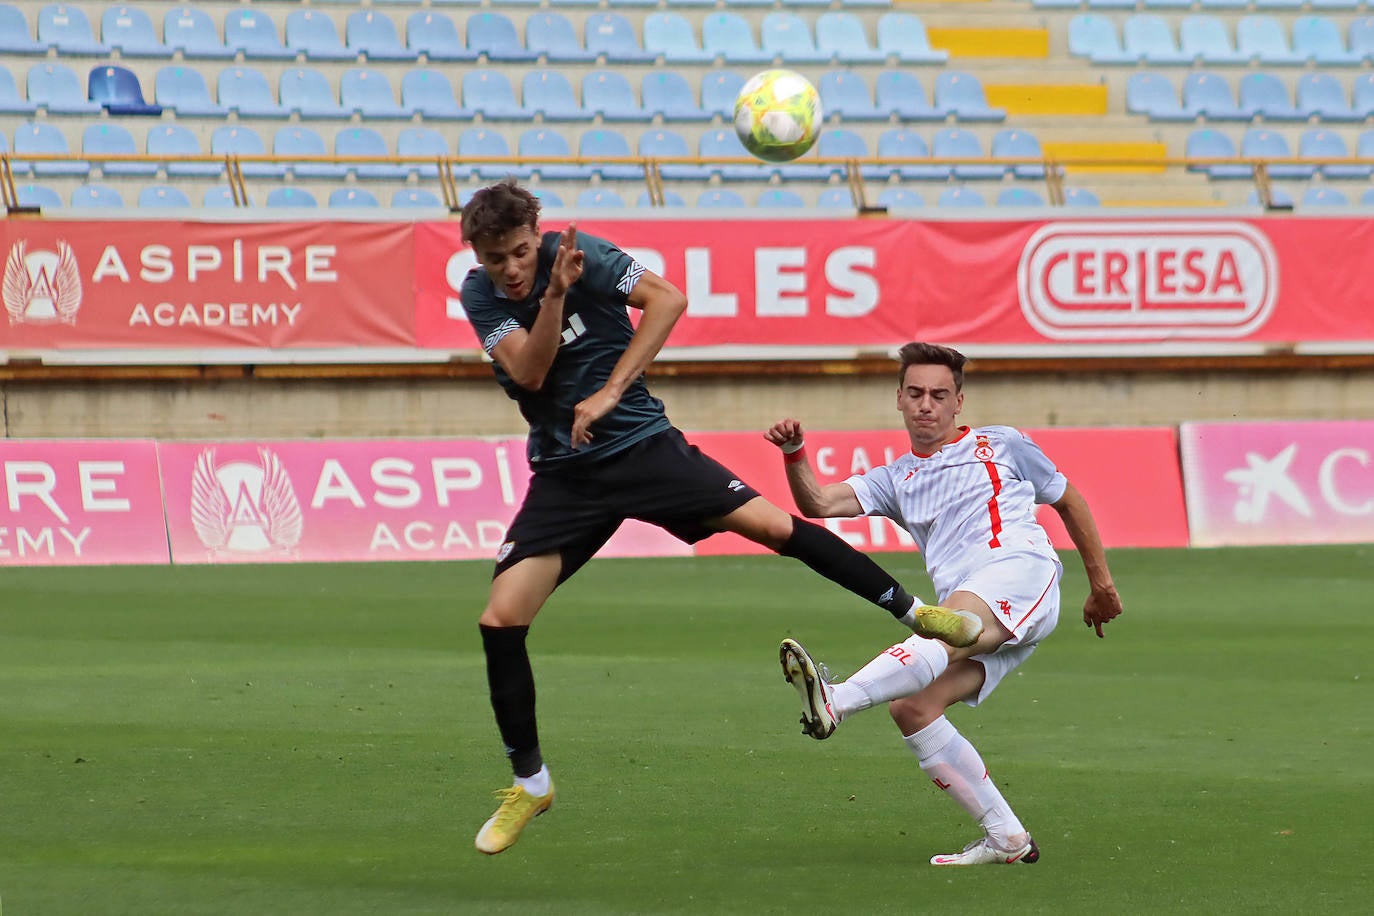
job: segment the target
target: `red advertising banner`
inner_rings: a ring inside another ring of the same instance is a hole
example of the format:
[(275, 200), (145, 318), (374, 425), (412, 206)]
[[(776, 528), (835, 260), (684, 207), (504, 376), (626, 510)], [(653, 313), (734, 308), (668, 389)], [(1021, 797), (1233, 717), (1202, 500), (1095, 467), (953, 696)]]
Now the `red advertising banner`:
[(0, 222), (0, 251), (4, 252), (3, 303), (7, 318), (0, 323), (0, 349), (181, 348), (283, 348), (412, 346), (415, 338), (411, 283), (413, 235), (409, 224), (322, 222), (314, 223), (211, 223), (207, 222), (12, 220)]
[(1186, 423), (1179, 433), (1192, 544), (1197, 546), (1374, 542), (1374, 421), (1326, 422), (1290, 422)]
[(0, 566), (129, 564), (165, 564), (170, 560), (164, 523), (155, 444), (150, 440), (17, 440), (0, 440), (0, 485), (4, 495), (0, 505)]

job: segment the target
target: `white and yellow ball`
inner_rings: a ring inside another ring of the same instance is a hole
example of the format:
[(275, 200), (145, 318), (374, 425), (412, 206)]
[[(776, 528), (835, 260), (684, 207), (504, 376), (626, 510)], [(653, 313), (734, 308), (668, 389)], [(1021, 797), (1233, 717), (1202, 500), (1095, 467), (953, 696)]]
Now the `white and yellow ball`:
[(818, 92), (806, 78), (792, 70), (774, 69), (758, 73), (745, 83), (736, 101), (734, 123), (736, 132), (746, 149), (755, 156), (768, 161), (779, 162), (795, 159), (809, 150), (816, 141), (822, 122), (822, 110)]

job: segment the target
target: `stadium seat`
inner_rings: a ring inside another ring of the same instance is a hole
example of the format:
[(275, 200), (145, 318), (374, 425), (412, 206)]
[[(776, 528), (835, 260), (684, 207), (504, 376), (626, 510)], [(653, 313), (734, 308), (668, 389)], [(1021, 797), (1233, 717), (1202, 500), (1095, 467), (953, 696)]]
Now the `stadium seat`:
[(1288, 90), (1282, 81), (1272, 74), (1265, 72), (1248, 73), (1240, 79), (1238, 105), (1243, 111), (1262, 117), (1266, 122), (1279, 121), (1307, 121), (1307, 113), (1293, 106)]
[(406, 34), (407, 46), (430, 62), (476, 61), (481, 55), (466, 46), (452, 19), (446, 15), (428, 10), (420, 10), (411, 14), (406, 20)]
[(99, 114), (104, 110), (100, 103), (89, 101), (77, 75), (65, 64), (54, 62), (34, 64), (27, 72), (27, 88), (28, 100), (51, 113), (72, 114)]
[(42, 7), (37, 16), (37, 40), (46, 47), (56, 49), (60, 56), (105, 56), (111, 52), (111, 46), (95, 39), (89, 19), (81, 7), (55, 4)]
[(806, 207), (806, 202), (802, 196), (796, 192), (786, 188), (770, 188), (762, 191), (757, 199), (757, 206), (766, 209), (791, 209), (802, 208)]
[(1252, 113), (1237, 106), (1230, 84), (1224, 77), (1206, 71), (1192, 71), (1184, 78), (1182, 90), (1182, 106), (1189, 114), (1215, 121), (1249, 121)]
[(641, 46), (629, 21), (618, 13), (598, 12), (588, 16), (584, 24), (585, 48), (609, 64), (620, 63), (652, 63), (657, 56)]
[[(69, 154), (71, 151), (62, 131), (51, 123), (28, 121), (15, 126), (13, 137), (13, 153), (15, 159), (22, 159), (25, 154)], [(90, 164), (84, 160), (29, 162), (32, 173), (39, 176), (56, 175), (73, 175), (84, 176), (90, 173)]]
[(936, 205), (942, 207), (952, 207), (957, 208), (986, 206), (986, 201), (981, 193), (975, 190), (959, 186), (954, 186), (942, 190), (937, 199)]
[(643, 43), (646, 51), (656, 56), (661, 56), (665, 64), (698, 63), (712, 63), (715, 55), (700, 46), (690, 23), (680, 14), (673, 12), (654, 12), (645, 17), (643, 28)]
[[(1014, 158), (1019, 159), (1040, 158), (1044, 156), (1040, 142), (1035, 136), (1025, 130), (1015, 129), (1004, 129), (996, 132), (992, 138), (990, 152), (993, 158)], [(1031, 179), (1041, 179), (1045, 177), (1044, 165), (1034, 165), (1024, 164), (1011, 166), (1011, 172), (1016, 178)]]
[(899, 187), (885, 188), (880, 194), (876, 204), (889, 210), (897, 210), (924, 207), (924, 200), (918, 192), (910, 189)]
[(1349, 207), (1349, 199), (1345, 193), (1337, 189), (1325, 187), (1313, 186), (1306, 189), (1301, 200), (1302, 207)]
[[(1190, 132), (1185, 142), (1185, 156), (1189, 158), (1220, 159), (1233, 159), (1238, 157), (1234, 143), (1227, 135), (1210, 128), (1202, 128)], [(1188, 171), (1204, 172), (1212, 179), (1248, 179), (1253, 175), (1250, 165), (1238, 164), (1188, 165)]]
[(1133, 113), (1146, 114), (1151, 120), (1164, 121), (1191, 121), (1195, 116), (1180, 105), (1178, 91), (1168, 78), (1153, 72), (1143, 71), (1131, 74), (1127, 81), (1126, 96), (1126, 111)]
[(227, 114), (227, 109), (215, 103), (211, 98), (203, 76), (198, 69), (178, 64), (161, 67), (156, 73), (154, 88), (157, 103), (167, 109), (173, 109), (179, 117), (194, 117), (198, 116), (221, 117)]
[(1208, 10), (1243, 10), (1250, 6), (1251, 0), (1200, 0), (1199, 5), (1201, 9)]
[(1351, 51), (1359, 54), (1364, 61), (1374, 62), (1374, 17), (1363, 17), (1350, 22), (1347, 29), (1347, 39)]
[(743, 198), (736, 192), (724, 189), (702, 191), (699, 195), (696, 202), (697, 207), (730, 209), (731, 208), (745, 208), (746, 204)]
[[(391, 152), (382, 136), (372, 128), (360, 126), (348, 126), (338, 131), (335, 138), (334, 152), (338, 156), (390, 156)], [(394, 163), (350, 164), (345, 167), (360, 180), (380, 179), (384, 180), (404, 178), (409, 174), (409, 167)]]
[(1097, 14), (1087, 13), (1073, 16), (1068, 23), (1068, 48), (1071, 55), (1086, 58), (1096, 64), (1122, 64), (1135, 63), (1136, 59), (1126, 52), (1122, 45), (1116, 27), (1109, 18)]
[(413, 110), (397, 104), (390, 82), (383, 73), (374, 68), (354, 68), (346, 69), (340, 78), (340, 105), (347, 112), (357, 113), (364, 119), (410, 119)]
[(74, 208), (109, 209), (121, 209), (125, 206), (121, 195), (114, 189), (104, 185), (84, 184), (73, 189), (71, 196), (71, 203)]
[(164, 167), (167, 175), (171, 177), (183, 176), (190, 177), (218, 177), (223, 170), (223, 164), (216, 162), (189, 162), (175, 161), (180, 157), (201, 155), (203, 151), (196, 135), (180, 124), (161, 124), (148, 130), (145, 140), (145, 148), (148, 155), (164, 157)]
[(282, 72), (280, 78), (280, 105), (288, 111), (297, 113), (301, 119), (348, 119), (352, 114), (336, 101), (332, 87), (323, 73), (313, 68), (293, 67)]
[(756, 43), (748, 22), (738, 14), (730, 12), (713, 12), (702, 20), (702, 45), (704, 50), (714, 58), (719, 58), (726, 64), (762, 64), (771, 63), (773, 55), (760, 49)]
[(1193, 62), (1192, 55), (1180, 50), (1175, 43), (1168, 24), (1162, 17), (1151, 14), (1141, 14), (1127, 17), (1123, 25), (1122, 36), (1124, 52), (1132, 59), (1151, 65), (1187, 65)]
[[(441, 133), (430, 128), (422, 127), (409, 127), (400, 131), (397, 137), (397, 156), (423, 156), (432, 159), (447, 158), (450, 154), (448, 142)], [(410, 175), (417, 175), (423, 179), (433, 179), (438, 177), (438, 166), (434, 164), (409, 163), (404, 166)]]
[[(82, 134), (82, 154), (109, 155), (139, 155), (139, 149), (133, 137), (126, 128), (117, 123), (103, 122), (86, 126)], [(157, 174), (157, 164), (146, 162), (108, 160), (95, 164), (104, 176), (152, 176)]]
[[(1348, 146), (1339, 133), (1323, 129), (1310, 129), (1304, 131), (1299, 139), (1298, 157), (1320, 159), (1345, 158), (1350, 156)], [(1366, 165), (1338, 165), (1332, 164), (1318, 166), (1319, 171), (1327, 179), (1345, 179), (1368, 180), (1374, 172), (1374, 166)]]
[[(496, 157), (509, 157), (512, 153), (502, 133), (483, 128), (468, 128), (459, 135), (457, 154), (460, 160), (469, 157), (491, 158)], [(509, 174), (521, 179), (529, 178), (532, 170), (527, 166), (512, 164), (483, 163), (469, 168), (470, 173), (475, 174), (484, 180), (500, 179)], [(463, 167), (459, 164), (455, 164), (455, 178), (459, 175)]]
[(286, 47), (279, 38), (275, 24), (270, 16), (259, 10), (250, 8), (229, 12), (225, 17), (225, 46), (235, 51), (241, 52), (246, 60), (295, 60), (297, 52)]
[(260, 117), (289, 118), (290, 110), (279, 104), (264, 75), (252, 67), (228, 67), (219, 74), (217, 87), (219, 104), (226, 109), (234, 111), (241, 117)]
[(138, 208), (161, 209), (191, 208), (191, 201), (181, 189), (171, 186), (146, 186), (140, 190), (137, 202)]
[(795, 159), (772, 165), (772, 171), (781, 179), (783, 184), (826, 181), (836, 168), (830, 165), (823, 165), (815, 161), (818, 157), (815, 146)]
[(633, 89), (625, 77), (617, 72), (609, 70), (595, 70), (584, 74), (582, 81), (582, 105), (585, 110), (600, 115), (604, 121), (642, 121), (646, 114), (637, 100)]
[[(923, 138), (911, 131), (901, 128), (895, 128), (883, 132), (878, 139), (876, 153), (879, 160), (897, 160), (930, 159), (930, 150)], [(905, 163), (894, 162), (890, 164), (883, 163), (882, 167), (887, 169), (889, 175), (897, 175), (904, 179), (927, 180), (947, 180), (951, 173), (951, 166), (941, 164)]]
[(132, 71), (120, 66), (110, 65), (100, 65), (91, 69), (88, 79), (88, 95), (90, 100), (101, 105), (113, 116), (161, 116), (162, 106), (145, 102), (138, 78)]
[(1332, 20), (1324, 16), (1302, 16), (1292, 22), (1292, 41), (1294, 53), (1319, 66), (1358, 66), (1363, 62), (1364, 54), (1358, 50), (1351, 50), (1346, 47), (1339, 28)]
[(1234, 48), (1222, 20), (1215, 16), (1201, 14), (1185, 16), (1180, 23), (1180, 51), (1191, 61), (1199, 61), (1209, 65), (1244, 64), (1249, 59)]
[(573, 155), (566, 138), (558, 132), (548, 128), (537, 127), (524, 131), (520, 136), (517, 147), (520, 157), (535, 157), (559, 160), (562, 162), (549, 162), (529, 163), (528, 166), (541, 181), (584, 181), (590, 178), (591, 171), (589, 167), (570, 163)]
[(42, 55), (47, 53), (48, 45), (34, 39), (27, 19), (23, 11), (9, 3), (0, 3), (0, 54), (23, 54)]
[[(662, 207), (685, 207), (685, 201), (680, 194), (670, 190), (664, 190), (662, 196)], [(654, 206), (647, 190), (641, 191), (636, 200), (636, 207), (646, 208)]]
[(332, 191), (328, 199), (328, 207), (333, 208), (375, 208), (379, 206), (377, 199), (370, 191), (360, 188), (340, 188)]
[(1374, 206), (1374, 187), (1366, 190), (1361, 194), (1360, 203), (1363, 206)]
[(1252, 15), (1242, 17), (1237, 24), (1237, 50), (1248, 60), (1258, 60), (1261, 64), (1280, 65), (1302, 65), (1306, 60), (1306, 56), (1295, 52), (1289, 47), (1287, 36), (1278, 21), (1269, 16)]
[(822, 73), (817, 87), (824, 116), (838, 115), (842, 121), (885, 121), (889, 119), (890, 112), (875, 105), (863, 76), (848, 70), (830, 70)]
[[(1278, 132), (1262, 128), (1246, 130), (1242, 138), (1240, 148), (1240, 155), (1245, 158), (1287, 158), (1293, 155), (1286, 138)], [(1310, 179), (1315, 172), (1315, 168), (1307, 165), (1287, 164), (1268, 164), (1269, 177), (1276, 179)]]
[(437, 68), (416, 68), (406, 72), (402, 79), (401, 89), (402, 105), (409, 110), (420, 113), (425, 120), (473, 120), (474, 112), (459, 105), (452, 86), (447, 77)]
[(1354, 12), (1363, 5), (1362, 0), (1310, 0), (1310, 6), (1312, 10), (1329, 11)]
[[(606, 159), (633, 156), (628, 140), (624, 134), (617, 130), (606, 128), (596, 128), (583, 132), (579, 140), (578, 155), (585, 159)], [(644, 168), (638, 164), (620, 163), (593, 163), (590, 167), (591, 173), (605, 181), (625, 180), (643, 181), (646, 177)]]
[(820, 50), (805, 20), (792, 12), (772, 12), (765, 15), (760, 26), (760, 43), (763, 50), (787, 65), (828, 63), (832, 57), (831, 53)]
[(1132, 10), (1135, 6), (1134, 0), (1087, 0), (1088, 7), (1093, 10)]
[(1068, 207), (1101, 207), (1101, 202), (1097, 194), (1087, 189), (1075, 187), (1065, 187), (1063, 191), (1064, 197), (1063, 206)]
[[(685, 158), (693, 155), (685, 138), (673, 131), (661, 129), (651, 129), (641, 135), (638, 144), (638, 153), (641, 157), (652, 158)], [(688, 164), (662, 164), (658, 166), (661, 177), (666, 180), (708, 181), (711, 173), (710, 167)]]
[[(273, 151), (279, 157), (319, 157), (328, 155), (328, 150), (322, 137), (311, 128), (299, 126), (288, 126), (278, 130), (274, 136)], [(291, 173), (297, 178), (343, 178), (347, 170), (343, 165), (320, 162), (295, 162), (290, 164)]]
[(485, 56), (489, 62), (516, 62), (537, 60), (537, 54), (527, 49), (521, 44), (512, 20), (500, 12), (483, 11), (472, 15), (466, 20), (466, 44), (469, 49)]
[(6, 65), (0, 64), (0, 113), (15, 114), (33, 114), (38, 108), (37, 104), (24, 99), (20, 94), (13, 76)]
[[(222, 156), (250, 156), (266, 154), (266, 147), (260, 135), (250, 127), (235, 124), (221, 126), (214, 131), (211, 138), (210, 152)], [(239, 164), (242, 174), (246, 177), (284, 178), (288, 169), (283, 164), (268, 162), (244, 162)]]
[(1343, 86), (1331, 74), (1320, 72), (1309, 72), (1301, 75), (1296, 82), (1296, 107), (1303, 112), (1317, 115), (1322, 121), (1343, 122), (1358, 122), (1364, 119), (1363, 113), (1356, 110), (1347, 102)]
[(856, 209), (852, 193), (848, 187), (835, 187), (822, 189), (817, 196), (816, 205), (818, 209), (832, 210), (837, 209), (846, 209), (851, 210)]
[(554, 12), (544, 12), (532, 16), (525, 22), (525, 48), (549, 63), (583, 63), (594, 62), (597, 58), (597, 53), (584, 48), (578, 39), (572, 22), (564, 15)]
[(648, 117), (661, 116), (664, 122), (682, 122), (711, 121), (712, 115), (697, 103), (690, 86), (680, 73), (666, 68), (654, 68), (644, 74), (641, 84), (642, 107)]
[(1046, 205), (1044, 198), (1037, 192), (1030, 189), (1019, 187), (1011, 187), (1000, 190), (996, 201), (996, 206), (1003, 207), (1042, 207)]
[[(741, 143), (733, 128), (722, 128), (703, 132), (698, 139), (698, 155), (702, 158), (729, 159), (753, 159)], [(766, 180), (773, 172), (759, 161), (757, 164), (733, 164), (717, 163), (707, 164), (706, 168), (713, 175), (725, 181), (757, 181)]]
[(296, 9), (287, 16), (284, 33), (286, 47), (303, 54), (311, 61), (356, 61), (357, 53), (344, 47), (334, 22), (327, 14), (309, 9)]
[[(817, 156), (822, 159), (868, 159), (870, 154), (867, 143), (862, 135), (846, 128), (835, 127), (821, 131), (816, 142)], [(885, 179), (890, 173), (890, 169), (871, 166), (863, 166), (860, 171), (864, 178)], [(843, 165), (826, 165), (827, 178), (835, 177), (844, 178), (848, 170)]]
[(389, 205), (396, 208), (427, 208), (436, 207), (441, 208), (445, 205), (438, 197), (431, 192), (423, 189), (399, 189), (394, 192)]
[(990, 107), (987, 103), (983, 88), (977, 78), (969, 74), (956, 71), (944, 71), (937, 74), (934, 91), (934, 104), (936, 108), (953, 112), (957, 119), (967, 121), (983, 121), (1000, 122), (1006, 119), (1006, 109)]
[(875, 79), (875, 107), (886, 114), (894, 114), (902, 121), (944, 121), (948, 113), (933, 106), (928, 102), (926, 92), (912, 73), (898, 69), (888, 69), (880, 72)]
[(414, 61), (418, 55), (415, 50), (402, 45), (396, 27), (388, 15), (371, 10), (362, 10), (349, 14), (345, 26), (345, 42), (348, 49), (356, 54), (360, 54), (370, 61)]
[(158, 37), (152, 20), (148, 13), (136, 7), (124, 6), (113, 6), (105, 9), (101, 17), (101, 41), (120, 52), (121, 57), (138, 58), (169, 58), (173, 56), (173, 49), (164, 44)]
[(581, 106), (569, 81), (562, 73), (554, 70), (534, 70), (526, 73), (522, 82), (521, 95), (525, 108), (533, 113), (542, 115), (544, 121), (592, 121), (595, 115)]
[(531, 189), (532, 193), (538, 199), (545, 210), (552, 208), (562, 208), (564, 205), (562, 198), (554, 191), (547, 189), (536, 187)]
[(18, 204), (22, 207), (36, 207), (42, 209), (62, 208), (63, 203), (57, 192), (45, 186), (33, 184), (17, 185), (16, 192)]
[(217, 26), (206, 11), (187, 5), (170, 9), (164, 14), (163, 23), (164, 43), (173, 49), (181, 51), (184, 58), (208, 59), (233, 59), (236, 53), (234, 49), (226, 47), (220, 39)]
[(1304, 0), (1252, 0), (1255, 10), (1274, 11), (1295, 11), (1302, 7)]
[(887, 12), (880, 16), (875, 30), (877, 38), (877, 48), (885, 57), (894, 58), (901, 64), (942, 64), (948, 62), (949, 52), (932, 48), (923, 23), (916, 15), (904, 12)]
[(269, 208), (318, 208), (318, 203), (315, 197), (304, 189), (288, 186), (274, 187), (269, 193), (264, 204)]
[(841, 64), (880, 64), (886, 61), (887, 53), (869, 44), (862, 21), (853, 13), (840, 11), (822, 13), (816, 20), (815, 29), (816, 45), (826, 62)]
[(465, 71), (462, 80), (462, 106), (468, 110), (481, 113), (484, 120), (512, 120), (519, 121), (532, 120), (533, 114), (516, 101), (514, 88), (505, 73), (496, 69), (483, 68)]
[[(932, 136), (931, 149), (932, 157), (937, 159), (954, 158), (984, 158), (985, 154), (977, 135), (961, 128), (944, 128), (939, 130)], [(1003, 166), (970, 164), (953, 165), (952, 172), (956, 179), (996, 180), (1002, 178), (1008, 170)]]
[(604, 208), (622, 208), (626, 206), (625, 202), (621, 196), (613, 190), (598, 188), (586, 188), (581, 191), (575, 201), (574, 206), (581, 208), (599, 209)]
[(725, 70), (712, 70), (702, 77), (702, 108), (713, 115), (718, 115), (728, 122), (733, 122), (735, 103), (744, 84), (744, 77), (735, 71)]
[(1374, 74), (1366, 73), (1355, 78), (1352, 84), (1352, 95), (1351, 106), (1365, 118), (1374, 115)]

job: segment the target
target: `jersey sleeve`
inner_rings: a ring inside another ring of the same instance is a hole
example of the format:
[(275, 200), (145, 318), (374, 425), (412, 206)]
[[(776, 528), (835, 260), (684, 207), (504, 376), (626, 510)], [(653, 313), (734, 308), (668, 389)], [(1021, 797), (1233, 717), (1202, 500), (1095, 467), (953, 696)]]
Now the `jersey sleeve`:
[(1049, 504), (1061, 499), (1067, 487), (1067, 480), (1051, 460), (1031, 438), (1018, 430), (1013, 430), (1007, 438), (1018, 475), (1033, 485), (1037, 504)]
[(624, 306), (631, 292), (643, 274), (645, 269), (638, 261), (613, 244), (599, 237), (578, 233), (578, 244), (585, 254), (583, 274), (579, 282), (589, 289), (606, 296), (616, 305)]
[(463, 282), (460, 295), (463, 308), (485, 352), (490, 356), (496, 346), (505, 336), (521, 327), (516, 318), (505, 309), (501, 308), (491, 290), (489, 281), (485, 282), (479, 274), (482, 268), (478, 267), (471, 270)]
[(854, 490), (865, 515), (898, 518), (898, 511), (894, 479), (890, 467), (885, 465), (873, 468), (865, 473), (853, 475), (844, 481)]

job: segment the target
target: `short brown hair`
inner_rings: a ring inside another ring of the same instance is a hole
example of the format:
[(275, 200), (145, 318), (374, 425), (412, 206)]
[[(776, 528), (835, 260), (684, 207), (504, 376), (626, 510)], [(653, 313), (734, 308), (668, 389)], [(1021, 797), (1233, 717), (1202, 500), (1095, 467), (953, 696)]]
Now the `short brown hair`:
[(904, 384), (906, 371), (911, 365), (942, 365), (950, 368), (954, 379), (956, 392), (962, 389), (964, 377), (963, 368), (968, 358), (958, 351), (948, 347), (924, 342), (911, 342), (902, 346), (899, 351), (900, 366), (899, 377), (899, 387)]
[(514, 178), (508, 178), (477, 191), (462, 209), (461, 226), (463, 241), (475, 245), (486, 239), (495, 238), (524, 226), (537, 231), (540, 203), (535, 195), (519, 185)]

